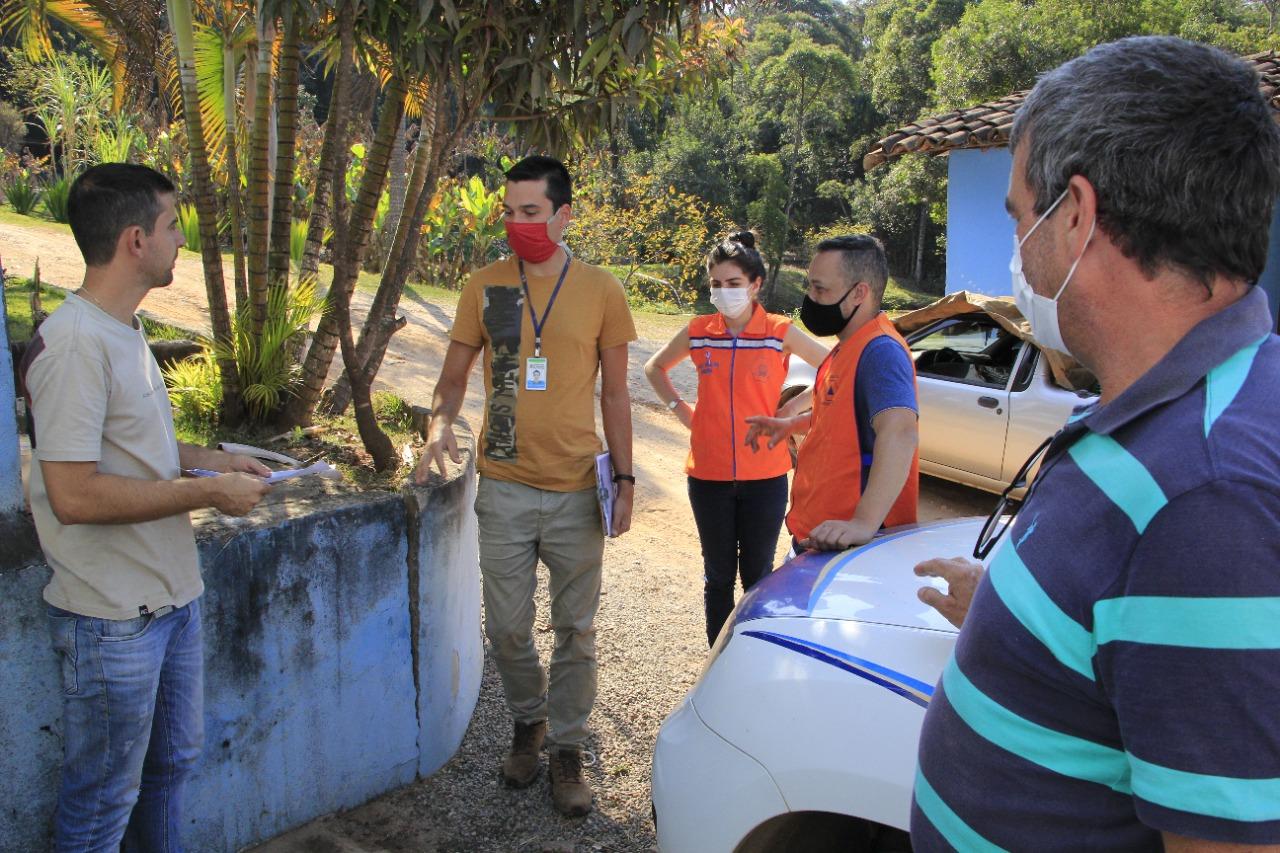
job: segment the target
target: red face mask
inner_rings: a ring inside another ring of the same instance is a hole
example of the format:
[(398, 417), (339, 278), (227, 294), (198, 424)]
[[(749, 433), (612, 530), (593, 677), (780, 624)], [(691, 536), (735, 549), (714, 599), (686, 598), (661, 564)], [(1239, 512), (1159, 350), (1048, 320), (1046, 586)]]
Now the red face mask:
[(509, 219), (504, 221), (508, 244), (517, 256), (525, 262), (536, 264), (547, 260), (554, 254), (559, 245), (548, 237), (546, 222), (515, 222)]

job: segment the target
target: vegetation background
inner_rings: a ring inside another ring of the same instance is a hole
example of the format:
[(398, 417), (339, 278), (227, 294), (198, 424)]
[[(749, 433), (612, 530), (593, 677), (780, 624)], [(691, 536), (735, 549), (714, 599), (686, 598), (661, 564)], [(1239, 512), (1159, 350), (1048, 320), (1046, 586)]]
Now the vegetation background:
[[(707, 310), (703, 254), (730, 229), (754, 228), (770, 265), (764, 300), (773, 310), (794, 311), (803, 289), (802, 267), (816, 242), (828, 234), (868, 230), (885, 241), (892, 271), (889, 308), (913, 307), (941, 292), (945, 269), (946, 160), (908, 155), (865, 173), (861, 158), (880, 138), (907, 122), (1028, 88), (1039, 74), (1101, 42), (1135, 34), (1173, 33), (1245, 54), (1276, 48), (1280, 0), (835, 0), (707, 3), (687, 0), (529, 4), (463, 0), (0, 0), (0, 189), (12, 213), (65, 223), (69, 181), (93, 163), (129, 160), (157, 167), (178, 184), (188, 248), (202, 255), (214, 336), (199, 372), (198, 409), (227, 428), (250, 422), (290, 427), (353, 408), (361, 439), (380, 469), (399, 462), (375, 415), (371, 386), (391, 336), (403, 325), (399, 303), (409, 283), (456, 290), (470, 270), (502, 254), (502, 169), (527, 152), (547, 151), (565, 156), (578, 180), (571, 242), (580, 256), (613, 268), (636, 303), (682, 312)], [(349, 298), (362, 277), (376, 292), (369, 316), (353, 324)], [(345, 370), (336, 387), (325, 388), (330, 363), (340, 354)], [(224, 281), (223, 256), (232, 260), (232, 282)]]

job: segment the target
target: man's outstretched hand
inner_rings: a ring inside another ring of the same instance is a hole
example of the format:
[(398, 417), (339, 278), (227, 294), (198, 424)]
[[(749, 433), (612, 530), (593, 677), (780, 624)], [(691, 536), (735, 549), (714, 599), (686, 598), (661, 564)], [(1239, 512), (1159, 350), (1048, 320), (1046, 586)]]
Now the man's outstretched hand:
[(929, 560), (915, 566), (914, 571), (917, 576), (941, 578), (947, 582), (949, 591), (945, 594), (932, 586), (921, 587), (918, 591), (918, 598), (935, 609), (954, 626), (961, 627), (966, 617), (977, 586), (985, 571), (982, 564), (963, 558), (958, 557), (949, 559), (941, 558)]
[(794, 426), (792, 418), (759, 415), (745, 418), (750, 427), (746, 435), (744, 444), (755, 450), (759, 450), (758, 443), (761, 437), (768, 437), (767, 446), (770, 450), (790, 435)]
[(458, 449), (456, 437), (451, 425), (433, 423), (429, 429), (428, 436), (429, 440), (415, 468), (412, 481), (419, 486), (427, 484), (431, 467), (434, 462), (442, 476), (446, 474), (445, 461), (445, 454), (456, 464), (461, 463), (462, 459)]

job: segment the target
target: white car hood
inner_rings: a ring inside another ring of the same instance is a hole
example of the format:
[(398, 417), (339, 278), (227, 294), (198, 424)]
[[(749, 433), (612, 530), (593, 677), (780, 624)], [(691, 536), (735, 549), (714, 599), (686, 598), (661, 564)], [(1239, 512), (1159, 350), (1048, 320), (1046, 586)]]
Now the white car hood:
[(909, 525), (888, 530), (864, 546), (842, 552), (806, 552), (794, 558), (757, 584), (743, 599), (733, 619), (734, 626), (757, 619), (792, 617), (855, 621), (956, 633), (956, 629), (932, 608), (919, 601), (916, 590), (929, 583), (945, 591), (947, 585), (940, 580), (916, 577), (912, 569), (919, 563), (935, 557), (969, 556), (984, 521), (980, 517), (922, 525)]

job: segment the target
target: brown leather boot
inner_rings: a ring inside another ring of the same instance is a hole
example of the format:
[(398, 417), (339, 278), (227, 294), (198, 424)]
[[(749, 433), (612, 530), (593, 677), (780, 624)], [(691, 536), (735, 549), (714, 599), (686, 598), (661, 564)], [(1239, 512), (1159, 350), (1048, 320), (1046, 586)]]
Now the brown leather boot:
[(502, 777), (506, 785), (515, 788), (526, 788), (538, 777), (540, 766), (540, 753), (546, 733), (546, 721), (540, 721), (530, 724), (515, 722), (512, 746), (502, 765)]
[(569, 748), (563, 748), (555, 751), (550, 758), (550, 775), (553, 804), (557, 811), (569, 817), (582, 817), (592, 810), (592, 789), (582, 774), (582, 759), (580, 750)]

